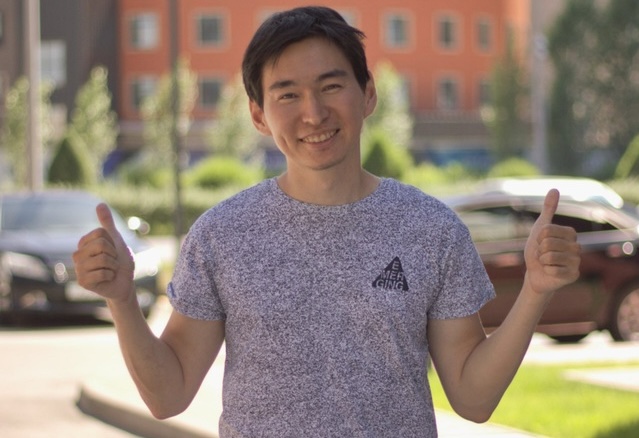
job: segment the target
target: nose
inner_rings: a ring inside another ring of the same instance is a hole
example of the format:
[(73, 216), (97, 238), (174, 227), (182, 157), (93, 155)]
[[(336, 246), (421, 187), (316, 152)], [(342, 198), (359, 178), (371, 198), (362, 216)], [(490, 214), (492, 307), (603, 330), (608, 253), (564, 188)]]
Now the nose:
[(320, 96), (317, 96), (311, 93), (305, 100), (303, 108), (303, 121), (308, 124), (313, 125), (320, 125), (328, 116), (329, 112), (327, 107)]

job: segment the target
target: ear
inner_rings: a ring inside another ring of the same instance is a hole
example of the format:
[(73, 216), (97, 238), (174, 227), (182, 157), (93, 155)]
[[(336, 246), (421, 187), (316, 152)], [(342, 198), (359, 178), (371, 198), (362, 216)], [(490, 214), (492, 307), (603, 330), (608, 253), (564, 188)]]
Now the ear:
[(271, 136), (271, 132), (266, 122), (264, 112), (262, 108), (258, 104), (252, 100), (249, 100), (249, 108), (251, 116), (252, 121), (257, 130), (262, 134), (267, 136)]
[(376, 89), (374, 81), (372, 74), (371, 74), (364, 91), (365, 96), (365, 111), (364, 116), (365, 118), (372, 114), (376, 108), (377, 100), (377, 96)]

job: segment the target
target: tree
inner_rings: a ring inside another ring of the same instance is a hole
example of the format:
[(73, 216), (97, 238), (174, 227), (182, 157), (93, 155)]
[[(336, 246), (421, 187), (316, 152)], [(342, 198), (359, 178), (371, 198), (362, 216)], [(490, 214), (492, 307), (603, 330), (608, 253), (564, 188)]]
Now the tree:
[(78, 186), (84, 186), (92, 184), (94, 181), (95, 175), (91, 165), (91, 161), (86, 155), (86, 151), (79, 144), (77, 137), (67, 135), (59, 142), (57, 150), (50, 165), (47, 179), (49, 183), (56, 184), (64, 184)]
[(409, 149), (412, 143), (414, 120), (410, 109), (404, 82), (390, 62), (381, 61), (377, 64), (374, 71), (375, 82), (377, 94), (377, 105), (374, 112), (366, 119), (362, 139), (363, 156), (367, 155), (370, 147), (378, 140), (376, 131), (383, 131), (388, 138), (392, 139), (394, 147)]
[(117, 118), (115, 113), (112, 109), (112, 99), (107, 82), (108, 72), (106, 68), (99, 66), (92, 69), (89, 79), (79, 90), (75, 99), (75, 106), (73, 111), (69, 128), (69, 137), (73, 139), (76, 148), (82, 149), (80, 153), (89, 158), (91, 175), (87, 178), (87, 182), (98, 180), (101, 175), (101, 167), (106, 157), (116, 147), (117, 133)]
[(482, 112), (491, 135), (493, 153), (498, 161), (513, 157), (523, 157), (528, 143), (526, 126), (522, 114), (522, 106), (526, 88), (524, 84), (524, 78), (523, 71), (514, 49), (514, 42), (512, 38), (507, 40), (506, 50), (503, 56), (497, 63), (493, 70), (490, 84), (491, 106)]
[(261, 149), (258, 147), (259, 133), (253, 124), (249, 110), (248, 96), (244, 90), (241, 75), (238, 74), (228, 83), (223, 88), (220, 100), (217, 106), (217, 116), (209, 133), (208, 138), (211, 149), (215, 154), (236, 157), (243, 161), (258, 162), (262, 160), (263, 156)]
[(556, 73), (556, 80), (552, 93), (551, 121), (549, 136), (550, 155), (555, 166), (562, 164), (564, 169), (583, 174), (587, 162), (591, 162), (595, 153), (606, 153), (608, 160), (599, 160), (591, 171), (598, 173), (600, 177), (609, 177), (613, 167), (608, 163), (618, 160), (639, 129), (639, 119), (630, 115), (639, 113), (639, 7), (639, 3), (633, 0), (618, 0), (602, 3), (591, 0), (569, 0), (565, 9), (549, 33), (549, 50)]
[[(144, 120), (144, 130), (145, 148), (143, 161), (157, 168), (166, 168), (182, 157), (175, 157), (172, 148), (172, 128), (174, 121), (172, 102), (172, 77), (170, 73), (162, 77), (154, 94), (145, 100), (142, 104), (142, 116)], [(180, 136), (186, 135), (191, 123), (191, 114), (197, 98), (197, 79), (185, 60), (180, 60), (177, 67), (179, 102), (177, 126)]]
[[(26, 184), (27, 170), (27, 162), (25, 158), (27, 153), (27, 124), (29, 80), (23, 76), (16, 81), (7, 94), (5, 100), (5, 112), (6, 116), (3, 128), (1, 146), (6, 152), (9, 163), (13, 171), (13, 179), (16, 186), (21, 187)], [(43, 84), (41, 88), (41, 135), (43, 146), (43, 152), (46, 153), (52, 137), (51, 109), (50, 98), (52, 88)]]

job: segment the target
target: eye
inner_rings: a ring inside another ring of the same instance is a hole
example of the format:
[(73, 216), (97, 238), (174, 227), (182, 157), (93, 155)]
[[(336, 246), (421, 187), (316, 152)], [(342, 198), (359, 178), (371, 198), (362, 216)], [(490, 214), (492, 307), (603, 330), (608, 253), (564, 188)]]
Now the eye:
[(341, 84), (337, 83), (332, 83), (323, 87), (323, 91), (330, 92), (337, 91), (343, 88)]
[(284, 101), (291, 100), (297, 97), (298, 96), (294, 93), (285, 93), (277, 97), (278, 102), (279, 101)]

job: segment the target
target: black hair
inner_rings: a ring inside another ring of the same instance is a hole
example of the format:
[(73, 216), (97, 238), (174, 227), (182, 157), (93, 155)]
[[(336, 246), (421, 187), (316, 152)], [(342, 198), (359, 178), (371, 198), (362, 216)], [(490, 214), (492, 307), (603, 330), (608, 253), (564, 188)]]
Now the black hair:
[(364, 90), (370, 78), (363, 41), (365, 37), (363, 32), (349, 25), (339, 13), (330, 8), (317, 6), (305, 6), (273, 14), (256, 31), (245, 52), (242, 64), (242, 71), (244, 86), (250, 99), (263, 108), (264, 95), (262, 85), (263, 68), (267, 63), (276, 61), (286, 48), (292, 44), (309, 38), (318, 37), (326, 39), (340, 49), (351, 64), (355, 77), (360, 87)]

